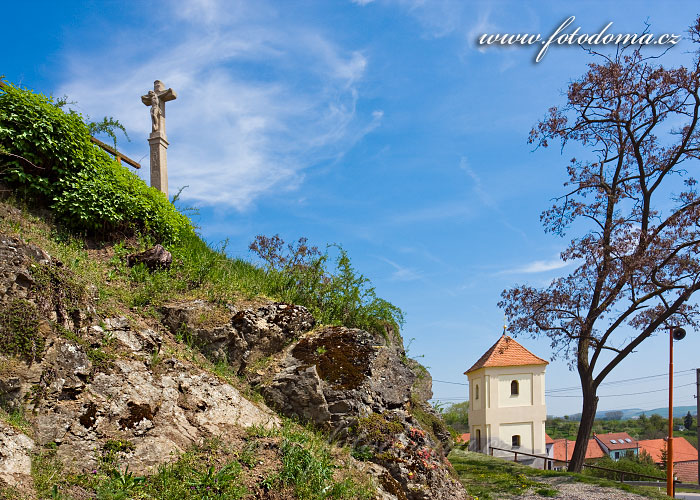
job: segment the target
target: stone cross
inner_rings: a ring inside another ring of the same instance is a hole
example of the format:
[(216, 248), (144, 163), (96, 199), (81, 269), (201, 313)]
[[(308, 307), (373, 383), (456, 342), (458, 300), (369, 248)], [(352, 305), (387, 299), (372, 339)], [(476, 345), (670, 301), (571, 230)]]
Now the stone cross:
[(151, 186), (157, 188), (168, 196), (167, 158), (166, 153), (169, 144), (167, 140), (165, 126), (165, 102), (173, 100), (177, 98), (177, 94), (170, 88), (166, 90), (164, 84), (159, 80), (154, 81), (154, 89), (141, 97), (143, 104), (152, 107), (150, 111), (152, 124), (152, 131), (149, 137), (148, 141), (150, 145), (150, 162)]

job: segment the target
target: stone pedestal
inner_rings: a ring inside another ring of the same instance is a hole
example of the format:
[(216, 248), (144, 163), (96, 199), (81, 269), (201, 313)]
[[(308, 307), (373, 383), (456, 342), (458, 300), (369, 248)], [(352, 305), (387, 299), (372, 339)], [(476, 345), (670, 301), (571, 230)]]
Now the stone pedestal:
[(159, 190), (168, 195), (167, 155), (166, 153), (169, 143), (164, 136), (157, 133), (152, 133), (148, 140), (150, 147), (150, 170), (151, 186)]

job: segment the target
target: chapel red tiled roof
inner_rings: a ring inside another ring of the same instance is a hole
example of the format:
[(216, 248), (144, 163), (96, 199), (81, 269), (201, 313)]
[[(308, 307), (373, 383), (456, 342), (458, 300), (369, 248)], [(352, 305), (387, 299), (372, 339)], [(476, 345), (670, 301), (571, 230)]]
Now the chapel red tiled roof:
[(554, 443), (554, 441), (546, 432), (545, 434), (545, 444), (549, 444)]
[[(677, 462), (698, 461), (698, 451), (694, 448), (692, 444), (683, 437), (674, 437), (673, 442), (673, 460), (674, 464)], [(644, 451), (648, 453), (656, 463), (662, 463), (662, 451), (667, 443), (665, 438), (656, 439), (642, 440), (638, 441), (640, 453)]]
[(530, 365), (547, 365), (547, 361), (533, 354), (517, 342), (507, 335), (503, 334), (497, 342), (468, 370), (464, 373), (466, 374), (484, 367), (515, 366)]
[[(553, 459), (560, 462), (570, 461), (572, 457), (575, 445), (575, 441), (564, 439), (555, 439), (553, 446)], [(605, 454), (599, 444), (595, 439), (591, 438), (588, 443), (587, 452), (586, 450), (585, 460), (599, 458), (603, 458)]]
[[(617, 432), (619, 433), (594, 434), (594, 437), (600, 441), (604, 446), (610, 450), (620, 450), (633, 449), (637, 447), (637, 441), (631, 438), (629, 434), (625, 432)], [(615, 440), (615, 443), (611, 442)]]
[(468, 443), (470, 440), (470, 433), (464, 433), (457, 436), (456, 441), (459, 443)]

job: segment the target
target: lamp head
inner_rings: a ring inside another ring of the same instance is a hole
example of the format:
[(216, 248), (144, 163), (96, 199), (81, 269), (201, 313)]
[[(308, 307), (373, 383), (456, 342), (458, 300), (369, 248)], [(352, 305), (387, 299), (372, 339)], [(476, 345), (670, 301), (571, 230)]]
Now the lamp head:
[(672, 333), (674, 340), (681, 340), (686, 336), (686, 332), (683, 328), (677, 327), (678, 328), (674, 328)]

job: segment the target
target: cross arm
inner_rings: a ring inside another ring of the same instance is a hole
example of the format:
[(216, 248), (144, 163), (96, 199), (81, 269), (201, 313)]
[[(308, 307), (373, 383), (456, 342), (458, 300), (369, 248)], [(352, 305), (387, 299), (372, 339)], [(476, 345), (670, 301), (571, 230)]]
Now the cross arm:
[(158, 93), (158, 96), (161, 101), (169, 101), (174, 100), (178, 97), (177, 96), (176, 92), (171, 88), (170, 88), (166, 90)]

